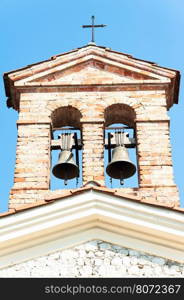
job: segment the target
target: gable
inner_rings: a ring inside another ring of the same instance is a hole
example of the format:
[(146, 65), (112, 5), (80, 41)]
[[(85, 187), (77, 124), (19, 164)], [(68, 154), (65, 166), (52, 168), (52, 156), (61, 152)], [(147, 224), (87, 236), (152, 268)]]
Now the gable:
[(34, 82), (44, 82), (51, 83), (55, 85), (63, 85), (78, 84), (82, 85), (89, 84), (105, 84), (120, 83), (131, 82), (136, 79), (138, 78), (145, 77), (130, 71), (127, 77), (126, 74), (129, 71), (123, 70), (122, 69), (119, 75), (118, 72), (119, 71), (111, 72), (107, 70), (109, 69), (104, 67), (104, 70), (97, 67), (96, 66), (96, 62), (94, 61), (93, 63), (89, 62), (88, 64), (82, 65), (77, 66), (65, 71), (61, 72), (51, 73), (53, 74), (43, 77), (39, 78)]
[(127, 82), (135, 80), (142, 80), (157, 79), (155, 78), (134, 70), (129, 69), (124, 66), (123, 68), (119, 67), (111, 62), (106, 63), (97, 59), (90, 59), (85, 61), (87, 62), (74, 65), (72, 67), (64, 69), (60, 71), (53, 72), (47, 75), (39, 77), (31, 82), (44, 82), (56, 84), (97, 84), (116, 83), (120, 83)]
[(131, 66), (114, 61), (106, 58), (102, 58), (97, 55), (88, 55), (84, 57), (65, 64), (61, 64), (49, 70), (32, 75), (25, 79), (19, 80), (14, 84), (17, 86), (26, 85), (30, 86), (31, 85), (37, 86), (44, 85), (72, 85), (79, 84), (83, 85), (90, 84), (98, 84), (102, 85), (107, 84), (117, 84), (147, 82), (149, 83), (154, 82), (170, 82), (170, 79), (160, 75), (137, 68), (135, 66)]
[(153, 84), (156, 90), (156, 84), (162, 84), (164, 89), (169, 87), (169, 107), (174, 103), (178, 103), (178, 99), (180, 75), (179, 71), (161, 67), (151, 62), (137, 59), (127, 54), (116, 52), (108, 48), (91, 45), (87, 45), (87, 46), (73, 50), (69, 52), (54, 56), (47, 60), (27, 66), (21, 69), (9, 72), (4, 74), (4, 81), (6, 92), (8, 99), (7, 103), (8, 107), (18, 107), (19, 97), (22, 88), (26, 89), (31, 86), (36, 91), (37, 87), (44, 89), (44, 87), (53, 86), (59, 87), (65, 85), (69, 87), (73, 85), (111, 85), (115, 88), (121, 85), (122, 89), (125, 84), (143, 85), (150, 86), (151, 89)]

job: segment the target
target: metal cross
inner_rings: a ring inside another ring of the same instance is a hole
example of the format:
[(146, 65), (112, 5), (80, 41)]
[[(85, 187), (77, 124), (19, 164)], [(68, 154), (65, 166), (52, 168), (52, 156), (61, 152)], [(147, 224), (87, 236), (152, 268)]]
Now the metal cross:
[(93, 16), (91, 17), (92, 21), (92, 25), (84, 25), (81, 27), (86, 28), (92, 28), (92, 38), (91, 42), (94, 43), (94, 28), (100, 27), (104, 27), (108, 25), (103, 24), (99, 25), (94, 25), (94, 21), (95, 17)]

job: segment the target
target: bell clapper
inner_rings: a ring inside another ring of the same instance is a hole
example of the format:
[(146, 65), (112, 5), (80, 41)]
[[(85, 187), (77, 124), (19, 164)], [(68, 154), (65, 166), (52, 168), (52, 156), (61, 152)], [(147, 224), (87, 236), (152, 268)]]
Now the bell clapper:
[(65, 187), (68, 183), (67, 178), (67, 172), (65, 174), (64, 183)]
[(112, 177), (110, 177), (110, 181), (111, 187), (112, 189)]
[(123, 177), (124, 179), (123, 175), (123, 171), (121, 169), (120, 174), (120, 185), (124, 185), (124, 180)]
[(122, 177), (120, 180), (120, 184), (123, 185), (124, 185), (124, 181)]

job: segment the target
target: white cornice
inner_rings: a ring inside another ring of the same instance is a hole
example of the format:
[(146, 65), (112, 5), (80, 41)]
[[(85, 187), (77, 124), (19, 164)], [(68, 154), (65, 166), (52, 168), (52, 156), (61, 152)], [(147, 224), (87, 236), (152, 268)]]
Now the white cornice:
[(101, 239), (105, 241), (118, 244), (122, 246), (134, 249), (180, 262), (184, 262), (184, 214), (164, 208), (153, 206), (116, 197), (96, 191), (90, 190), (74, 196), (59, 200), (49, 204), (5, 217), (0, 220), (0, 268), (53, 252), (61, 249), (68, 248), (92, 239)]

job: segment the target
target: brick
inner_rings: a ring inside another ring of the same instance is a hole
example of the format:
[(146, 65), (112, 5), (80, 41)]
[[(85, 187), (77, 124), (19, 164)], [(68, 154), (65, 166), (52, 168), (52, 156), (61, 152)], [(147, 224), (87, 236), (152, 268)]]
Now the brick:
[(14, 178), (14, 182), (24, 182), (25, 180), (25, 178)]
[(104, 181), (104, 176), (94, 176), (94, 180), (100, 181)]

